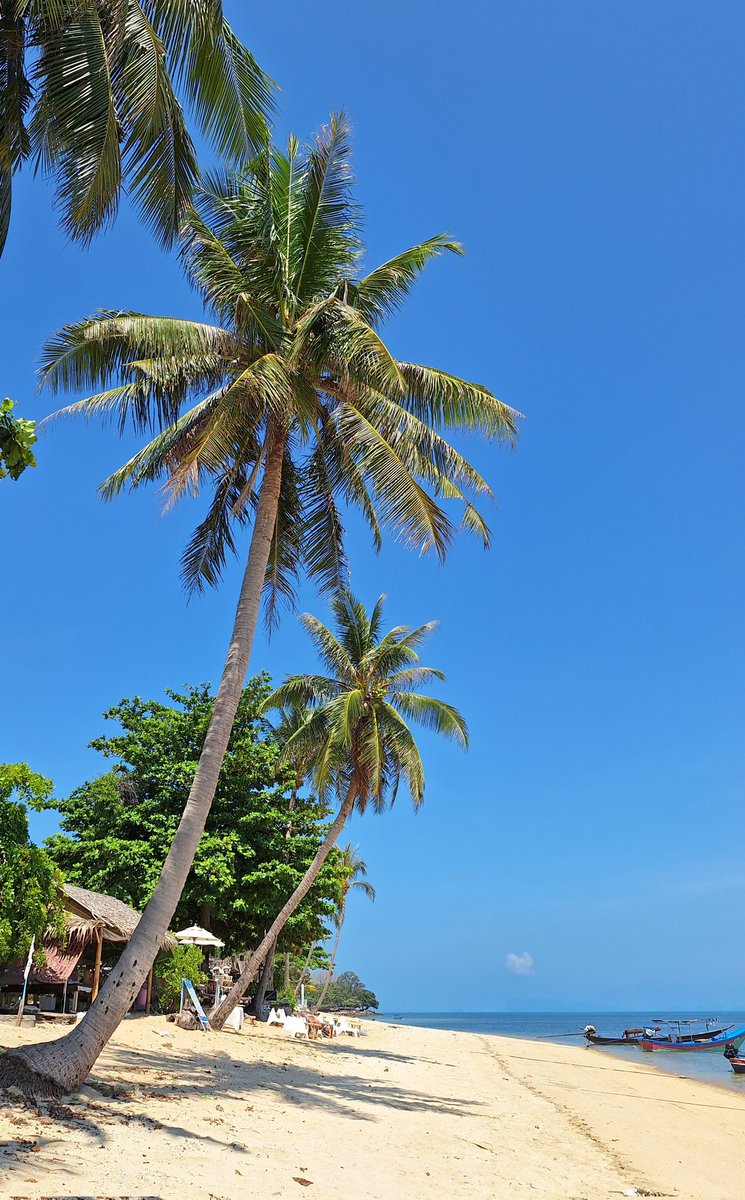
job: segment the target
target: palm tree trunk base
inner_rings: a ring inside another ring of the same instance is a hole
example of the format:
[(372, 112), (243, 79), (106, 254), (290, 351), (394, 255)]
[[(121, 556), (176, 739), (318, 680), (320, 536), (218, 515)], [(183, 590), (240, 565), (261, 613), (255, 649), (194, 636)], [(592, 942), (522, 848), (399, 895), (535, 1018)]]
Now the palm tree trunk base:
[[(49, 1071), (45, 1065), (46, 1056), (43, 1052), (49, 1048), (36, 1046), (8, 1051), (0, 1057), (0, 1089), (16, 1088), (27, 1098), (38, 1100), (57, 1099), (73, 1090), (78, 1084), (72, 1081), (63, 1080)], [(49, 1066), (53, 1060), (49, 1058)], [(55, 1061), (55, 1066), (61, 1065)]]

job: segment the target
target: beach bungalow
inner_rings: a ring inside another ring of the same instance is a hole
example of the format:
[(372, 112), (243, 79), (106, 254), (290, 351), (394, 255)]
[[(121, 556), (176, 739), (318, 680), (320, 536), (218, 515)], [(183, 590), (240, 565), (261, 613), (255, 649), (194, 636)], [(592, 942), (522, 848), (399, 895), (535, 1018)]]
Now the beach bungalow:
[[(74, 1014), (88, 1007), (96, 997), (110, 957), (104, 950), (105, 944), (124, 945), (129, 941), (140, 919), (140, 913), (116, 898), (65, 883), (63, 887), (65, 939), (44, 938), (45, 964), (31, 969), (27, 992), (27, 1005), (48, 1016)], [(0, 967), (0, 1014), (16, 1012), (23, 983), (24, 963), (13, 963)], [(149, 1012), (152, 992), (152, 968), (136, 1004)], [(173, 948), (177, 943), (169, 933), (163, 941), (163, 948)]]

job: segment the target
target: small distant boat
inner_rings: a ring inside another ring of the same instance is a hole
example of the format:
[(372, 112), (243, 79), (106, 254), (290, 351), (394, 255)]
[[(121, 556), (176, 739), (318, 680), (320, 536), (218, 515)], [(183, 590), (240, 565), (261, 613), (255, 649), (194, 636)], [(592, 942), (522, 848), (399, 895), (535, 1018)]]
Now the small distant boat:
[(666, 1039), (652, 1038), (643, 1038), (641, 1042), (642, 1050), (647, 1051), (664, 1050), (680, 1052), (691, 1051), (722, 1050), (731, 1045), (738, 1052), (745, 1039), (745, 1027), (730, 1033), (725, 1033), (720, 1036), (710, 1037), (705, 1040), (687, 1041), (679, 1040), (674, 1036)]

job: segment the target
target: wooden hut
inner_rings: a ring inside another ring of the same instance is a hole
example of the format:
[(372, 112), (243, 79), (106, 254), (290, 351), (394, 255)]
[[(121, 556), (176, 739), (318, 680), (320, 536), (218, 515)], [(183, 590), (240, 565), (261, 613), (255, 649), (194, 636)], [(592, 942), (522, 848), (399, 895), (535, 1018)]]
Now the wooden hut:
[[(44, 939), (45, 963), (40, 967), (33, 967), (29, 976), (28, 996), (38, 1001), (41, 1012), (77, 1012), (80, 1000), (86, 1006), (96, 998), (100, 987), (104, 943), (127, 944), (140, 920), (140, 913), (116, 898), (73, 885), (63, 884), (65, 936), (63, 941), (49, 937)], [(18, 1003), (23, 980), (23, 964), (13, 964), (4, 969), (0, 968), (0, 1011)], [(152, 967), (146, 982), (146, 1011), (151, 1011)], [(177, 941), (168, 933), (162, 944), (163, 948), (173, 948)], [(83, 970), (81, 960), (90, 957), (94, 959)], [(2, 996), (9, 998), (7, 1003), (2, 1005)]]

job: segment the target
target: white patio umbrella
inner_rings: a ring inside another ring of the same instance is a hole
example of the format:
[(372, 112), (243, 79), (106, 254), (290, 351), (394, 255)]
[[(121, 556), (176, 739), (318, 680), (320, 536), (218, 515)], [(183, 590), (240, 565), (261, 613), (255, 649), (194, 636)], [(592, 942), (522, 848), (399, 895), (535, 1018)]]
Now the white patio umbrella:
[(178, 932), (174, 935), (176, 940), (180, 944), (187, 944), (203, 946), (210, 946), (220, 948), (224, 947), (224, 942), (217, 938), (209, 931), (201, 927), (195, 925)]

